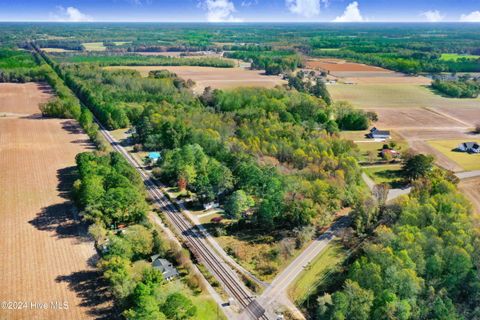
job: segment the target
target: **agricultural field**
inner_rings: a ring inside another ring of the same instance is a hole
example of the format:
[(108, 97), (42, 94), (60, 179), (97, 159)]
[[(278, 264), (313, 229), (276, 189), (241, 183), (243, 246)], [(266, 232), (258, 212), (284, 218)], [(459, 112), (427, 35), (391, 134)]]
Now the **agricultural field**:
[(0, 125), (1, 129), (0, 142), (0, 187), (2, 194), (0, 201), (0, 215), (2, 222), (0, 248), (2, 263), (0, 267), (1, 281), (0, 300), (7, 301), (56, 302), (68, 304), (68, 309), (60, 310), (0, 310), (0, 319), (87, 319), (100, 318), (109, 312), (109, 299), (102, 284), (97, 282), (99, 274), (94, 267), (96, 255), (92, 241), (86, 235), (84, 227), (74, 219), (75, 212), (72, 204), (67, 198), (73, 182), (72, 174), (76, 154), (91, 148), (88, 138), (73, 120), (45, 119), (40, 116), (38, 106), (52, 97), (47, 86), (30, 83), (26, 84), (0, 84)]
[[(468, 153), (455, 151), (456, 148), (462, 143), (470, 140), (435, 140), (427, 142), (428, 144), (439, 151), (457, 164), (465, 171), (480, 170), (480, 154), (470, 154)], [(471, 137), (471, 142), (478, 140), (480, 143), (480, 137)]]
[(73, 52), (78, 52), (75, 50), (71, 50), (60, 48), (42, 48), (42, 50), (48, 53), (56, 53)]
[(480, 59), (480, 56), (478, 55), (467, 55), (451, 53), (443, 53), (440, 58), (440, 60), (447, 61), (456, 61), (460, 59), (464, 59), (473, 60)]
[(409, 108), (436, 107), (471, 108), (480, 106), (480, 98), (474, 99), (461, 99), (447, 98), (437, 95), (426, 86), (407, 84), (390, 84), (387, 78), (383, 84), (359, 84), (355, 85), (339, 84), (328, 86), (329, 92), (335, 100), (344, 100), (351, 101), (356, 107), (364, 109), (383, 108)]
[(320, 70), (324, 70), (334, 75), (338, 72), (362, 72), (385, 73), (393, 73), (393, 71), (387, 70), (379, 67), (363, 64), (351, 62), (341, 59), (332, 59), (323, 59), (307, 60), (305, 64), (307, 68)]
[(176, 57), (182, 57), (195, 58), (195, 57), (199, 58), (212, 57), (220, 58), (224, 55), (222, 53), (200, 54), (196, 54), (195, 52), (173, 51), (170, 51), (166, 52), (137, 52), (135, 53), (144, 56), (155, 56)]
[(461, 181), (459, 185), (460, 190), (462, 191), (472, 203), (475, 214), (474, 214), (473, 218), (476, 226), (480, 228), (480, 178), (478, 177), (476, 178), (472, 178)]
[(190, 79), (197, 83), (194, 87), (194, 93), (202, 93), (205, 87), (211, 87), (215, 89), (228, 89), (240, 87), (252, 87), (252, 86), (268, 88), (272, 88), (278, 85), (286, 84), (286, 81), (277, 76), (270, 76), (264, 75), (262, 71), (256, 70), (249, 70), (242, 68), (219, 68), (211, 67), (189, 66), (117, 66), (113, 67), (107, 67), (107, 69), (130, 69), (139, 71), (144, 76), (148, 76), (148, 73), (153, 70), (169, 70), (185, 80)]
[(103, 42), (85, 42), (87, 43), (82, 43), (86, 51), (105, 51), (106, 49), (106, 48), (103, 44)]

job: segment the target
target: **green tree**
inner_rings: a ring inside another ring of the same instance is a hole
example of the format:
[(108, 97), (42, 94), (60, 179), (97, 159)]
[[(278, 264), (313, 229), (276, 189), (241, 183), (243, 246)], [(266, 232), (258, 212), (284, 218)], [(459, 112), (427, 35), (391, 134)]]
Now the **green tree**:
[(228, 198), (225, 204), (225, 211), (228, 216), (235, 219), (240, 219), (243, 213), (245, 213), (248, 209), (254, 205), (254, 201), (252, 197), (248, 195), (242, 190), (237, 190), (230, 196)]
[(414, 155), (406, 160), (403, 165), (402, 170), (405, 177), (410, 180), (415, 180), (425, 176), (432, 170), (434, 159), (431, 155), (418, 154)]
[(177, 320), (184, 320), (193, 318), (196, 315), (197, 311), (191, 300), (181, 293), (177, 291), (176, 293), (170, 294), (167, 298), (165, 302), (162, 306), (161, 309), (168, 319)]

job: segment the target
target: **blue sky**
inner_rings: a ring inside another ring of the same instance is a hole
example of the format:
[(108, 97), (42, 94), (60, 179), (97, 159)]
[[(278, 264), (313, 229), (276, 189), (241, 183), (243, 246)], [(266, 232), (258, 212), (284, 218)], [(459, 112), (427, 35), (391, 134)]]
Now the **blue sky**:
[(342, 22), (409, 22), (413, 21), (446, 22), (453, 21), (480, 22), (480, 0), (81, 0), (0, 0), (0, 21), (70, 21), (74, 22), (93, 21), (132, 21), (187, 22), (194, 21), (217, 22), (274, 22), (327, 22), (331, 21)]

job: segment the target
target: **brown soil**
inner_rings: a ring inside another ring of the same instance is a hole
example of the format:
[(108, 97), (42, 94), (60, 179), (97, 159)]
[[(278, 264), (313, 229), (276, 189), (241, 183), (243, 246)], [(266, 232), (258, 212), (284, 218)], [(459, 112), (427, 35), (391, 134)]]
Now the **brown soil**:
[(392, 71), (378, 67), (363, 64), (348, 62), (344, 60), (338, 59), (318, 59), (314, 60), (306, 60), (306, 67), (312, 69), (320, 69), (332, 72), (367, 72), (377, 72), (392, 73)]
[(197, 93), (201, 93), (205, 87), (209, 86), (216, 89), (229, 89), (239, 87), (259, 87), (272, 88), (277, 85), (281, 85), (287, 83), (278, 76), (270, 76), (264, 75), (262, 71), (254, 70), (250, 70), (242, 68), (221, 68), (209, 67), (187, 66), (133, 66), (119, 66), (117, 67), (107, 67), (107, 69), (131, 69), (138, 70), (144, 76), (148, 76), (149, 71), (154, 70), (168, 70), (175, 73), (181, 78), (194, 80), (196, 84), (193, 90)]
[[(91, 148), (88, 138), (74, 121), (40, 118), (38, 104), (49, 99), (48, 88), (40, 85), (30, 84), (0, 84), (0, 107), (2, 112), (10, 113), (8, 117), (0, 117), (0, 189), (2, 193), (0, 200), (0, 214), (2, 225), (0, 232), (0, 253), (1, 257), (0, 272), (0, 301), (24, 302), (22, 310), (14, 310), (18, 305), (11, 305), (12, 309), (0, 309), (0, 319), (88, 319), (108, 317), (110, 305), (105, 288), (98, 280), (98, 274), (93, 265), (96, 257), (92, 242), (86, 235), (85, 226), (74, 219), (75, 211), (68, 197), (73, 181), (73, 172), (76, 154)], [(50, 303), (69, 304), (67, 309), (54, 308)], [(46, 309), (41, 309), (39, 303), (46, 303)]]
[(480, 178), (474, 178), (468, 179), (462, 181), (459, 185), (460, 190), (465, 194), (472, 203), (474, 212), (473, 216), (477, 227), (480, 226)]

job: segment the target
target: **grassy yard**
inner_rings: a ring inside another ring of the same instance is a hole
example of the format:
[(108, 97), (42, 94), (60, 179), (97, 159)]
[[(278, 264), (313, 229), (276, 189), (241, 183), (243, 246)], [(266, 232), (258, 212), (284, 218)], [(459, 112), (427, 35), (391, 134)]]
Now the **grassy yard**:
[[(197, 314), (194, 319), (202, 320), (206, 319), (217, 320), (225, 320), (227, 319), (221, 310), (212, 298), (203, 294), (201, 295), (192, 297), (192, 301), (197, 308)], [(218, 316), (216, 315), (218, 311)]]
[[(432, 141), (428, 141), (428, 144), (436, 149), (455, 162), (465, 170), (467, 171), (472, 170), (480, 170), (480, 154), (468, 154), (468, 153), (453, 151), (457, 146), (466, 141), (464, 140), (434, 140)], [(480, 138), (472, 138), (472, 141), (476, 141), (480, 142)]]
[(105, 51), (106, 49), (106, 48), (103, 44), (103, 42), (89, 42), (87, 43), (82, 43), (82, 44), (85, 48), (85, 50), (90, 51)]
[(360, 161), (365, 162), (370, 161), (368, 154), (372, 152), (375, 156), (374, 161), (378, 161), (382, 160), (380, 153), (384, 144), (388, 144), (392, 141), (394, 141), (396, 145), (394, 149), (401, 152), (408, 149), (408, 144), (403, 140), (394, 132), (392, 134), (392, 139), (384, 142), (377, 142), (371, 139), (368, 139), (364, 136), (368, 133), (368, 129), (363, 131), (344, 131), (340, 132), (340, 136), (345, 139), (355, 141), (360, 151)]
[(402, 184), (401, 169), (401, 165), (397, 164), (392, 165), (388, 165), (374, 166), (364, 168), (364, 172), (377, 184), (384, 183), (388, 183), (391, 188), (398, 188)]
[(311, 290), (318, 287), (325, 279), (325, 278), (332, 269), (342, 263), (346, 257), (346, 251), (340, 243), (336, 241), (332, 241), (327, 247), (313, 262), (308, 269), (307, 269), (297, 278), (288, 291), (289, 296), (296, 304), (301, 305), (306, 299), (311, 292)]
[(468, 55), (456, 54), (444, 53), (443, 55), (442, 53), (440, 60), (449, 61), (456, 61), (460, 59), (467, 59), (471, 60), (480, 59), (480, 56), (478, 55)]

